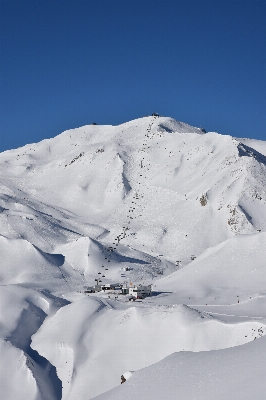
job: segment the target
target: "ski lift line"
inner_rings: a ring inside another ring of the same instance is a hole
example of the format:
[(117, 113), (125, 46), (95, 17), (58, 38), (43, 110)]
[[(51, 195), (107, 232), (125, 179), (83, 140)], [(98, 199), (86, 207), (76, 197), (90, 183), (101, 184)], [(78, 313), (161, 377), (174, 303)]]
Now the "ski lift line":
[[(131, 221), (129, 219), (127, 222), (127, 227), (123, 227), (124, 231), (124, 232), (119, 235), (115, 240), (117, 240), (118, 243), (128, 235), (125, 234), (125, 230), (129, 230), (129, 225)], [(147, 132), (150, 133), (151, 129), (156, 118), (156, 117), (157, 116), (153, 115), (154, 118), (150, 124), (148, 125)], [(141, 198), (139, 197), (144, 198), (144, 196), (139, 196), (139, 195), (137, 192), (133, 197), (134, 199), (138, 200)], [(135, 207), (128, 209), (128, 212), (134, 212), (135, 208)], [(145, 160), (144, 156), (141, 161), (141, 168), (143, 168), (143, 165), (142, 160)], [(147, 143), (148, 142), (144, 141), (143, 146), (146, 146), (147, 148)], [(127, 215), (127, 218), (131, 219), (135, 219), (129, 215)], [(146, 134), (148, 135), (144, 135), (148, 138), (150, 138), (150, 135)], [(132, 201), (133, 205), (137, 203)], [(144, 175), (140, 174), (140, 178), (141, 177)], [(139, 215), (140, 218), (143, 215)], [(139, 185), (142, 183), (138, 182)], [(116, 245), (116, 243), (112, 243), (115, 245)], [(106, 260), (109, 262), (110, 262), (110, 260)], [(154, 136), (155, 135), (151, 136), (154, 137)], [(121, 234), (121, 238), (120, 236)]]

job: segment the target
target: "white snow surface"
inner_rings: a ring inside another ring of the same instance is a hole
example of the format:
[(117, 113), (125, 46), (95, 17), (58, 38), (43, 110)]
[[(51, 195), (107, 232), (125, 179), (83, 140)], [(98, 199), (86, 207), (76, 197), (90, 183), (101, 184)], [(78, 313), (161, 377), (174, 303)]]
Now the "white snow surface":
[[(0, 303), (1, 393), (6, 400), (28, 399), (47, 400), (112, 399), (117, 397), (147, 399), (190, 399), (233, 398), (238, 399), (264, 398), (266, 387), (265, 381), (266, 283), (266, 142), (248, 139), (238, 139), (213, 132), (205, 133), (199, 129), (167, 117), (145, 117), (117, 126), (90, 125), (64, 132), (57, 137), (0, 154)], [(114, 291), (86, 294), (84, 289), (95, 284), (95, 279), (100, 279), (102, 283), (153, 284), (152, 296), (133, 302)], [(123, 374), (129, 382), (119, 385)]]
[(174, 353), (161, 361), (149, 367), (136, 372), (129, 381), (121, 386), (95, 398), (99, 400), (114, 400), (120, 398), (124, 398), (128, 400), (134, 400), (137, 398), (144, 400), (179, 399), (184, 400), (192, 399), (199, 400), (211, 400), (215, 399), (220, 400), (228, 399), (243, 400), (249, 400), (254, 398), (262, 400), (265, 394), (265, 376), (266, 372), (265, 353), (265, 349), (266, 343), (265, 338), (260, 338), (254, 343), (230, 349), (197, 353), (187, 352)]

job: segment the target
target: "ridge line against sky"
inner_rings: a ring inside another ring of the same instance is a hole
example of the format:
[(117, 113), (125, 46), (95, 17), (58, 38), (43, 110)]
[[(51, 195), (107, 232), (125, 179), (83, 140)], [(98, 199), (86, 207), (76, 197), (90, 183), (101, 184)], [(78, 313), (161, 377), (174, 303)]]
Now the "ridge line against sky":
[(239, 137), (246, 137), (266, 140), (266, 24), (266, 2), (262, 0), (200, 0), (175, 1), (141, 0), (124, 1), (120, 0), (82, 0), (74, 1), (0, 0), (1, 57), (0, 64), (1, 79), (0, 110), (1, 135), (0, 152), (54, 136), (65, 130), (92, 123), (115, 125), (156, 112), (207, 130)]

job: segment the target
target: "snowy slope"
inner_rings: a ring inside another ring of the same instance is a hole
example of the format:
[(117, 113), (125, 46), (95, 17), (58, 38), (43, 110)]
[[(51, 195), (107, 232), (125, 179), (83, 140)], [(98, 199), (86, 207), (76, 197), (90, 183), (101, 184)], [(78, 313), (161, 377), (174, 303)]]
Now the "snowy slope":
[(58, 375), (63, 383), (63, 399), (90, 398), (115, 386), (119, 385), (122, 373), (128, 370), (137, 370), (160, 360), (166, 356), (176, 351), (196, 351), (209, 350), (237, 346), (247, 342), (266, 333), (266, 322), (246, 320), (241, 323), (226, 323), (207, 314), (199, 312), (194, 309), (184, 305), (174, 305), (160, 306), (145, 302), (135, 306), (106, 299), (81, 298), (70, 305), (64, 307), (53, 317), (47, 319), (39, 330), (33, 337), (32, 348), (38, 351), (56, 367)]
[[(140, 275), (157, 275), (159, 263), (166, 274), (171, 273), (177, 261), (181, 261), (183, 266), (189, 262), (192, 254), (198, 255), (208, 248), (222, 242), (236, 234), (254, 233), (258, 230), (265, 230), (266, 213), (265, 176), (265, 157), (231, 137), (212, 133), (204, 134), (201, 130), (167, 118), (147, 117), (118, 126), (88, 126), (65, 132), (55, 138), (4, 153), (0, 157), (2, 189), (1, 202), (2, 234), (10, 238), (24, 238), (45, 252), (54, 252), (57, 246), (84, 236), (102, 241), (105, 248), (115, 245), (119, 251), (118, 242), (155, 257), (161, 254), (163, 261), (149, 260), (156, 268), (146, 270)], [(110, 273), (109, 279), (118, 279)], [(139, 273), (131, 279), (141, 278)]]
[(265, 380), (266, 368), (265, 358), (266, 344), (265, 338), (260, 338), (254, 343), (249, 344), (231, 349), (197, 353), (184, 352), (172, 354), (160, 362), (133, 374), (129, 381), (117, 388), (100, 396), (94, 397), (100, 400), (113, 400), (119, 398), (125, 398), (128, 400), (133, 400), (137, 398), (141, 400), (159, 400), (163, 399), (172, 400), (180, 399), (181, 400), (193, 399), (198, 400), (222, 400), (226, 399), (247, 400), (254, 398), (261, 400), (265, 397), (266, 384)]
[(17, 285), (0, 286), (0, 324), (1, 328), (0, 333), (1, 367), (0, 372), (1, 396), (6, 399), (16, 399), (23, 398), (31, 400), (55, 400), (61, 398), (62, 389), (60, 380), (58, 379), (55, 368), (44, 358), (31, 348), (31, 337), (39, 328), (47, 316), (56, 313), (59, 308), (68, 303), (66, 300), (56, 298), (48, 293), (43, 293), (30, 289), (26, 289)]
[(261, 140), (251, 139), (244, 138), (240, 139), (237, 140), (241, 141), (244, 144), (254, 149), (265, 156), (266, 156), (266, 142)]
[(173, 291), (178, 292), (179, 296), (199, 298), (219, 298), (220, 302), (231, 300), (236, 300), (236, 295), (241, 300), (250, 298), (253, 294), (265, 291), (265, 283), (266, 237), (266, 233), (262, 232), (251, 235), (241, 235), (233, 237), (218, 245), (208, 249), (186, 267), (156, 282), (156, 290), (163, 291)]
[[(0, 373), (6, 399), (17, 399), (20, 382), (26, 381), (24, 396), (30, 399), (76, 399), (91, 398), (120, 385), (120, 377), (124, 372), (147, 367), (178, 351), (197, 352), (185, 355), (189, 360), (203, 350), (208, 354), (217, 349), (243, 347), (252, 360), (252, 344), (241, 346), (266, 333), (266, 264), (266, 161), (265, 142), (231, 137), (212, 132), (206, 133), (199, 129), (167, 117), (145, 117), (117, 126), (90, 125), (64, 132), (57, 137), (0, 154), (0, 282), (2, 308), (1, 333), (1, 350), (4, 360), (10, 360), (9, 369), (3, 367)], [(108, 283), (128, 282), (153, 284), (153, 296), (132, 304), (123, 296), (105, 293), (85, 295), (83, 289), (95, 283), (95, 279)], [(171, 358), (171, 369), (177, 362), (178, 353)], [(14, 374), (17, 387), (7, 377)]]

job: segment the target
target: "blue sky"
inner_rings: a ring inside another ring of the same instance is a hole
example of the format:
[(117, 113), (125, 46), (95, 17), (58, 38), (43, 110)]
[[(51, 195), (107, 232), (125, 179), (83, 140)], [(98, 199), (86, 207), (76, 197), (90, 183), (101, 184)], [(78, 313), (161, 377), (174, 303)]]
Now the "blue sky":
[(230, 0), (162, 1), (150, 0), (71, 0), (0, 0), (1, 30), (1, 89), (0, 93), (1, 129), (0, 151), (55, 136), (65, 130), (94, 122), (115, 125), (156, 112), (208, 130), (240, 137), (248, 137), (266, 140), (266, 1)]

